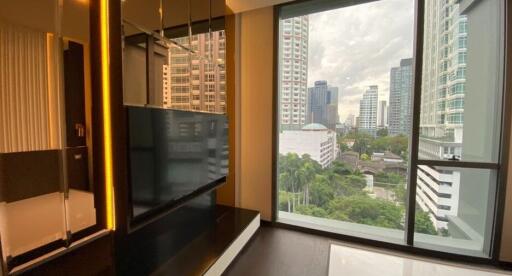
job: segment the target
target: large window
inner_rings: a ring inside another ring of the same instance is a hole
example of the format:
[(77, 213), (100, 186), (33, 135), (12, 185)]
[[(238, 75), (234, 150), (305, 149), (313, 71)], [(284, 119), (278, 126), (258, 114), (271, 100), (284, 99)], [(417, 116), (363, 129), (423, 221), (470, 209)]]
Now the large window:
[[(435, 0), (416, 1), (423, 6), (417, 7), (413, 0), (381, 0), (353, 5), (351, 1), (329, 0), (285, 5), (280, 8), (279, 20), (277, 128), (276, 209), (277, 221), (326, 231), (458, 254), (489, 258), (492, 241), (498, 178), (502, 107), (503, 16), (502, 1), (490, 0), (475, 1)], [(414, 36), (421, 30), (424, 36), (415, 38), (420, 44), (414, 45)], [(422, 16), (414, 18), (415, 10), (425, 11)]]

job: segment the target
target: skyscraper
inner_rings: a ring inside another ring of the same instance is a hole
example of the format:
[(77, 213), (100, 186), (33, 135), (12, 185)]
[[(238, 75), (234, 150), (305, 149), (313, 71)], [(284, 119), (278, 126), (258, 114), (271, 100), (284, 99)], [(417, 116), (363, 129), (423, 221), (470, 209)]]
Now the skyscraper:
[(378, 85), (371, 85), (363, 95), (362, 99), (360, 100), (359, 117), (359, 122), (358, 129), (361, 131), (366, 132), (372, 135), (376, 136), (377, 124), (377, 114), (378, 92)]
[(381, 101), (379, 102), (378, 113), (379, 111), (378, 120), (378, 127), (383, 128), (387, 126), (388, 124), (388, 109), (387, 102), (385, 101)]
[(323, 125), (332, 130), (335, 130), (336, 124), (339, 120), (338, 119), (338, 88), (336, 87), (329, 86), (325, 80), (315, 81), (314, 86), (309, 88), (308, 87), (307, 118), (308, 123), (318, 123)]
[(400, 66), (392, 68), (390, 74), (389, 112), (389, 135), (395, 135), (402, 134), (406, 135), (410, 132), (411, 118), (412, 80), (413, 82), (412, 69), (412, 58), (400, 60)]
[[(226, 98), (225, 77), (226, 73), (223, 65), (214, 64), (199, 57), (207, 57), (212, 53), (212, 60), (216, 61), (225, 59), (225, 32), (223, 31), (212, 32), (212, 42), (208, 41), (208, 34), (201, 34), (193, 35), (191, 41), (191, 48), (198, 53), (192, 56), (189, 52), (178, 47), (172, 47), (169, 51), (169, 60), (168, 65), (164, 65), (163, 80), (163, 107), (170, 108), (189, 110), (198, 110), (210, 112), (226, 112)], [(189, 46), (189, 42), (188, 37), (174, 39), (184, 46)]]
[(290, 18), (280, 21), (281, 26), (279, 35), (280, 35), (281, 46), (279, 50), (281, 63), (279, 74), (279, 97), (280, 113), (279, 111), (281, 129), (286, 130), (300, 130), (306, 123), (307, 87), (308, 43), (309, 25), (308, 16), (300, 16), (298, 17)]
[(355, 125), (355, 116), (352, 114), (350, 114), (346, 117), (345, 124), (348, 127), (354, 127)]
[[(459, 159), (462, 153), (463, 116), (464, 112), (465, 79), (467, 48), (467, 17), (460, 14), (458, 1), (426, 1), (428, 12), (425, 18), (425, 41), (423, 57), (423, 69), (421, 103), (419, 154), (419, 158), (428, 159)], [(432, 167), (420, 165), (418, 169), (417, 187), (418, 186), (416, 199), (418, 204), (424, 211), (429, 212), (431, 218), (437, 228), (448, 228), (448, 216), (457, 216), (459, 211), (460, 172), (444, 168)], [(432, 195), (431, 190), (437, 190), (437, 194)]]

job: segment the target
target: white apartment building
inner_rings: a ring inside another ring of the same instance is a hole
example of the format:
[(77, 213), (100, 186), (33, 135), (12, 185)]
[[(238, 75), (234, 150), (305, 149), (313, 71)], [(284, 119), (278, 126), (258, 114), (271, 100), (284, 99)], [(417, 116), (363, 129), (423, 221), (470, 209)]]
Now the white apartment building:
[(417, 180), (416, 201), (422, 210), (428, 212), (436, 229), (446, 229), (449, 221), (447, 216), (457, 216), (459, 200), (460, 176), (460, 172), (449, 170), (443, 170), (440, 168), (434, 168), (427, 166), (419, 165), (417, 173)]
[(279, 153), (285, 155), (289, 153), (295, 153), (301, 156), (304, 154), (310, 155), (312, 159), (316, 161), (324, 168), (329, 166), (335, 160), (338, 155), (339, 149), (336, 140), (336, 133), (321, 124), (313, 123), (305, 126), (300, 130), (288, 130), (282, 131), (279, 135)]
[(308, 43), (309, 25), (308, 16), (298, 16), (300, 17), (288, 18), (280, 21), (280, 47), (279, 51), (280, 57), (279, 87), (280, 115), (280, 125), (282, 130), (300, 130), (306, 123), (307, 92), (308, 54)]
[[(225, 44), (225, 33), (222, 29), (221, 31), (212, 32), (212, 38), (208, 40), (208, 33), (193, 35), (191, 41), (191, 48), (198, 54), (192, 54), (178, 47), (172, 46), (169, 51), (169, 57), (168, 64), (164, 65), (163, 80), (164, 84), (163, 91), (163, 107), (186, 110), (193, 110), (222, 113), (226, 113), (226, 95), (225, 78), (226, 74), (223, 62), (225, 58), (226, 45)], [(189, 47), (189, 42), (188, 37), (174, 39), (184, 46)]]
[(361, 131), (366, 132), (372, 135), (376, 135), (377, 127), (377, 117), (378, 95), (378, 86), (372, 84), (363, 95), (361, 101), (360, 99), (359, 118), (358, 128), (360, 132)]
[[(451, 0), (445, 1), (426, 1), (425, 28), (423, 63), (420, 127), (419, 158), (426, 159), (460, 159), (462, 152), (462, 146), (464, 115), (464, 104), (467, 51), (467, 17), (460, 14), (458, 1)], [(416, 200), (423, 210), (428, 212), (437, 229), (447, 228), (449, 215), (456, 216), (458, 212), (460, 177), (460, 172), (445, 169), (438, 167), (418, 166), (418, 188)]]

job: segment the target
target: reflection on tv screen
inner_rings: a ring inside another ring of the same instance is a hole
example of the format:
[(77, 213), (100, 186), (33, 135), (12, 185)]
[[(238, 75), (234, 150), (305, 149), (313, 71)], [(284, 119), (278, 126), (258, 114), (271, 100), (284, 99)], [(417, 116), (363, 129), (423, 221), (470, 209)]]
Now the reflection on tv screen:
[(226, 115), (143, 107), (127, 107), (128, 111), (129, 131), (129, 150), (131, 195), (134, 218), (135, 217), (161, 206), (172, 206), (202, 188), (216, 184), (228, 173), (228, 132)]

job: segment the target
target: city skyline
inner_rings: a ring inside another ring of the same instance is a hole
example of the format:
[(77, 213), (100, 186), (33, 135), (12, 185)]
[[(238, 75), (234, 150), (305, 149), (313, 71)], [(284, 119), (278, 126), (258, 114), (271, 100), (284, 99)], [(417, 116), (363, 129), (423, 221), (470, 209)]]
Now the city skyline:
[[(369, 85), (379, 85), (379, 99), (389, 99), (389, 73), (391, 68), (396, 66), (400, 60), (412, 56), (413, 28), (408, 23), (413, 21), (413, 1), (403, 0), (391, 0), (380, 3), (375, 2), (353, 6), (349, 9), (339, 9), (322, 12), (309, 15), (308, 76), (308, 87), (313, 87), (316, 80), (325, 80), (331, 85), (339, 88), (339, 117), (341, 122), (345, 121), (348, 115), (358, 116), (359, 100)], [(343, 36), (333, 35), (337, 33), (345, 33)], [(382, 29), (382, 24), (386, 24), (386, 28)], [(356, 24), (359, 28), (353, 28)], [(338, 63), (341, 59), (344, 63)], [(369, 4), (372, 8), (368, 9)]]

